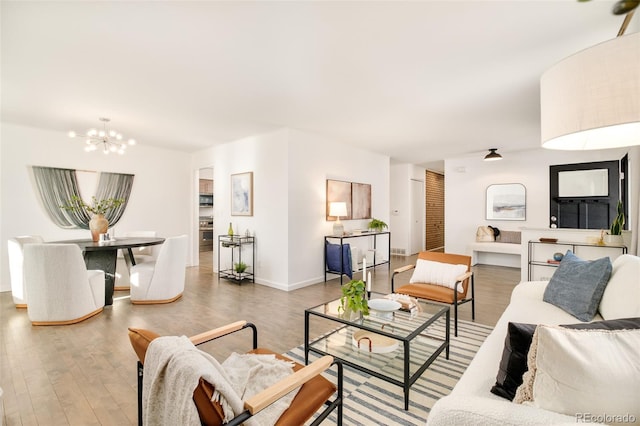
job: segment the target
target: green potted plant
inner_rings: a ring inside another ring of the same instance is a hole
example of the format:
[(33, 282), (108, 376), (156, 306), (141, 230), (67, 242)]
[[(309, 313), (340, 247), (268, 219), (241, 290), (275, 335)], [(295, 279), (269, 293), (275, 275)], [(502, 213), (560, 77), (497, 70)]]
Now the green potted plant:
[(84, 211), (91, 215), (91, 219), (88, 224), (89, 229), (91, 232), (93, 241), (95, 242), (99, 240), (99, 235), (107, 232), (109, 224), (107, 219), (103, 216), (113, 209), (118, 207), (125, 202), (125, 198), (111, 198), (99, 200), (94, 196), (92, 196), (91, 203), (87, 204), (80, 196), (72, 196), (66, 205), (59, 206), (63, 209), (71, 211)]
[(605, 243), (610, 244), (622, 244), (623, 242), (621, 234), (625, 224), (624, 208), (622, 202), (618, 200), (617, 207), (617, 214), (612, 223), (609, 232), (609, 234), (605, 236)]
[(347, 319), (352, 319), (354, 315), (360, 317), (363, 315), (369, 315), (369, 309), (366, 294), (366, 284), (361, 280), (352, 280), (341, 287), (342, 296), (340, 298), (340, 304), (338, 308), (339, 312), (344, 314)]
[(369, 222), (368, 227), (369, 229), (377, 232), (381, 232), (383, 229), (388, 228), (388, 225), (384, 222), (380, 220), (374, 218)]
[(247, 269), (247, 264), (246, 264), (243, 262), (239, 262), (234, 264), (234, 269), (236, 273), (241, 274)]

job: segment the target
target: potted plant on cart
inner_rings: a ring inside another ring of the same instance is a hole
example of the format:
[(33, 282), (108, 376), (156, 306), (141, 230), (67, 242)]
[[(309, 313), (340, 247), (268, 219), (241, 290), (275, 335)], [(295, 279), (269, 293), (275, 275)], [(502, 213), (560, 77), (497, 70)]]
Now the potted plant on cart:
[(246, 263), (242, 262), (239, 262), (234, 264), (234, 270), (238, 275), (240, 279), (242, 278), (242, 274), (246, 271), (247, 267), (248, 267)]
[(344, 318), (352, 320), (361, 319), (363, 315), (369, 315), (369, 309), (366, 294), (366, 284), (361, 280), (352, 280), (341, 287), (342, 296), (340, 298), (340, 304), (338, 308), (339, 313), (343, 314)]

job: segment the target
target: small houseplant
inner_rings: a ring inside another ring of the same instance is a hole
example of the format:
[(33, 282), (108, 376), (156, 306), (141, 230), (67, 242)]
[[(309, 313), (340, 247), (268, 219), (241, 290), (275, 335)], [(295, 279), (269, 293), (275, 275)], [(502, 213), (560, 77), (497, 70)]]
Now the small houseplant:
[(87, 204), (80, 196), (72, 196), (66, 205), (59, 206), (64, 209), (71, 211), (84, 211), (91, 215), (91, 219), (88, 224), (89, 229), (92, 234), (92, 238), (94, 242), (99, 240), (99, 234), (107, 232), (109, 224), (107, 219), (103, 216), (109, 211), (120, 206), (125, 202), (125, 198), (111, 198), (99, 200), (94, 196), (92, 196), (91, 203)]
[(380, 220), (373, 218), (369, 224), (368, 223), (368, 228), (374, 231), (381, 232), (383, 229), (388, 228), (388, 225), (384, 222)]
[(236, 273), (241, 274), (247, 269), (247, 264), (243, 262), (239, 262), (234, 264), (234, 269)]
[(622, 244), (622, 236), (621, 236), (625, 223), (624, 209), (621, 201), (618, 201), (617, 206), (617, 214), (612, 223), (609, 231), (609, 235), (605, 236), (605, 242), (611, 244)]
[(349, 318), (353, 315), (369, 315), (369, 309), (366, 294), (366, 284), (361, 280), (352, 280), (341, 287), (342, 296), (340, 298), (340, 306), (338, 307), (338, 311), (344, 313), (345, 317)]

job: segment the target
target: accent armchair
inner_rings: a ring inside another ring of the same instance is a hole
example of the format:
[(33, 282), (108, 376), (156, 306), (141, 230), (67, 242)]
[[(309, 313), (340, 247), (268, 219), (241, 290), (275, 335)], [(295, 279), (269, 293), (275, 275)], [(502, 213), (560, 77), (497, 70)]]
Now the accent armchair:
[(77, 244), (25, 244), (24, 249), (24, 277), (28, 302), (27, 309), (28, 315), (33, 325), (64, 325), (76, 323), (89, 318), (99, 313), (103, 310), (105, 299), (105, 272), (100, 270), (87, 270), (83, 258), (81, 250)]
[[(475, 320), (474, 279), (471, 269), (471, 257), (464, 255), (424, 251), (419, 253), (416, 265), (407, 265), (394, 270), (391, 279), (391, 292), (404, 294), (417, 298), (454, 306), (454, 335), (458, 336), (458, 306), (471, 301), (472, 319)], [(397, 275), (414, 269), (414, 271), (409, 283), (396, 288), (395, 280)]]
[(9, 267), (11, 279), (11, 288), (13, 300), (16, 308), (27, 308), (27, 303), (25, 289), (23, 269), (24, 257), (23, 248), (25, 244), (34, 243), (43, 243), (44, 241), (42, 237), (38, 236), (20, 236), (8, 240), (8, 247)]
[(130, 296), (131, 302), (135, 304), (153, 304), (170, 303), (180, 298), (183, 294), (185, 282), (187, 249), (187, 235), (182, 235), (175, 237), (170, 237), (165, 240), (161, 247), (156, 261), (144, 262), (131, 267), (130, 272), (131, 281)]
[[(216, 388), (201, 377), (193, 393), (193, 400), (202, 425), (240, 425), (293, 390), (301, 387), (289, 405), (276, 421), (275, 426), (302, 425), (308, 420), (325, 404), (326, 407), (311, 424), (318, 425), (337, 407), (337, 424), (342, 425), (343, 391), (343, 368), (341, 363), (330, 356), (325, 356), (304, 367), (283, 356), (257, 346), (257, 330), (254, 325), (245, 321), (238, 321), (188, 338), (196, 346), (248, 328), (252, 330), (253, 349), (247, 353), (258, 354), (271, 354), (282, 360), (293, 362), (294, 373), (284, 378), (248, 399), (244, 400), (243, 412), (234, 412), (233, 419), (224, 424), (224, 411), (220, 403), (212, 401)], [(161, 336), (148, 330), (129, 328), (129, 338), (138, 358), (138, 415), (139, 425), (143, 425), (143, 419), (147, 416), (142, 407), (148, 407), (151, 402), (143, 399), (144, 365), (148, 347), (153, 340)], [(337, 367), (337, 384), (332, 383), (321, 374), (333, 365)]]

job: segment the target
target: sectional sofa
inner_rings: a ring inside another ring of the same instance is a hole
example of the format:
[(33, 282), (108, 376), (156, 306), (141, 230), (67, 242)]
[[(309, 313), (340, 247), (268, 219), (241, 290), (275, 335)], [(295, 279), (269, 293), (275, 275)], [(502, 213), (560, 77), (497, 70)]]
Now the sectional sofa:
[[(497, 374), (502, 360), (509, 323), (542, 324), (555, 325), (581, 323), (578, 319), (564, 310), (543, 300), (548, 281), (521, 282), (514, 288), (509, 304), (490, 335), (486, 339), (463, 375), (450, 394), (437, 402), (428, 415), (427, 424), (431, 426), (496, 424), (513, 425), (556, 424), (575, 424), (581, 420), (608, 423), (640, 422), (640, 414), (631, 412), (627, 419), (607, 418), (606, 414), (614, 414), (614, 407), (620, 398), (612, 394), (599, 399), (612, 406), (610, 412), (562, 413), (540, 407), (531, 403), (519, 404), (494, 394), (490, 391), (496, 383)], [(598, 306), (598, 311), (591, 321), (613, 320), (623, 318), (640, 317), (640, 257), (624, 255), (617, 258), (613, 263), (610, 275)], [(636, 380), (635, 396), (640, 395), (640, 350), (637, 346), (635, 356), (631, 354), (631, 374)], [(588, 361), (593, 354), (606, 358), (618, 350), (605, 343), (589, 353), (578, 354)], [(598, 374), (603, 363), (593, 362), (593, 373)], [(569, 363), (565, 370), (571, 372), (574, 365), (570, 360), (558, 360)], [(587, 393), (599, 391), (601, 389), (588, 389)], [(586, 382), (591, 378), (585, 377)]]

